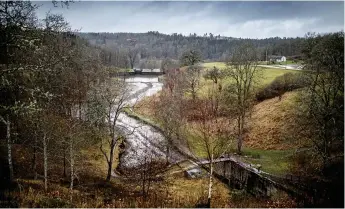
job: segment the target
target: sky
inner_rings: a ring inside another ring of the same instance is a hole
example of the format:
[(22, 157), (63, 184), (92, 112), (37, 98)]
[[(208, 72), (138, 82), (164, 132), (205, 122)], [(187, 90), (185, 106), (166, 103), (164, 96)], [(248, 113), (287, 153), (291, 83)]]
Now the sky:
[(129, 1), (125, 2), (115, 1), (82, 1), (74, 0), (74, 3), (70, 4), (68, 8), (64, 7), (54, 7), (51, 1), (39, 2), (33, 2), (40, 6), (37, 12), (38, 18), (43, 18), (48, 11), (52, 13), (62, 14), (70, 24), (72, 28), (84, 32), (131, 32), (140, 33), (150, 31), (156, 31), (167, 34), (180, 33), (187, 35), (194, 33), (201, 35), (208, 33), (222, 36), (248, 38), (287, 37), (302, 37), (308, 32), (324, 33), (344, 30), (344, 1), (330, 2), (332, 1), (310, 1), (306, 2), (298, 1), (268, 1), (264, 2), (256, 1), (210, 1), (206, 2), (188, 1), (181, 2), (175, 1), (152, 1), (148, 2), (138, 1)]

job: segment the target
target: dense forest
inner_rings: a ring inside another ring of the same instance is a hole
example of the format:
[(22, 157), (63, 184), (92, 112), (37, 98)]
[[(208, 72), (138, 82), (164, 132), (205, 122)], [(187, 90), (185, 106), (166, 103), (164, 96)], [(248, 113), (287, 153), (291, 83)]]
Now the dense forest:
[(232, 53), (235, 48), (248, 41), (254, 44), (255, 47), (259, 49), (260, 57), (261, 60), (266, 60), (266, 55), (279, 55), (288, 57), (301, 55), (301, 44), (305, 38), (281, 38), (277, 37), (262, 39), (244, 39), (240, 38), (224, 37), (210, 33), (203, 36), (198, 36), (195, 34), (190, 34), (188, 37), (177, 33), (169, 35), (151, 31), (146, 33), (77, 33), (79, 36), (84, 38), (94, 45), (100, 46), (109, 53), (120, 53), (118, 52), (136, 48), (139, 50), (138, 54), (141, 59), (157, 59), (161, 60), (167, 58), (176, 60), (181, 56), (183, 52), (189, 49), (198, 50), (201, 54), (203, 60), (210, 61), (224, 61)]

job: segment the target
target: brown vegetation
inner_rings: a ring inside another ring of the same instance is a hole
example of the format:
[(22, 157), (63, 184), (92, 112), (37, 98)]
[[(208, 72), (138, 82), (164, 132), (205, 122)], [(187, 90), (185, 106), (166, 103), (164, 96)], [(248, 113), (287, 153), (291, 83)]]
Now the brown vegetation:
[(295, 110), (296, 98), (299, 92), (289, 92), (282, 95), (281, 102), (278, 97), (266, 100), (255, 105), (251, 117), (248, 133), (245, 139), (245, 146), (267, 150), (267, 149), (280, 150), (295, 148), (299, 148), (308, 143), (309, 136), (306, 130), (304, 129), (296, 123), (297, 117)]

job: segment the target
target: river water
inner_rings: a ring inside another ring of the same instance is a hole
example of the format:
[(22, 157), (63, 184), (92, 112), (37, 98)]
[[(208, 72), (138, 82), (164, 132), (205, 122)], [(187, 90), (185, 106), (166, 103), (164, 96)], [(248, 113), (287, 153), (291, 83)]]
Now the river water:
[[(166, 147), (167, 141), (160, 132), (151, 126), (131, 117), (124, 113), (121, 112), (115, 125), (126, 134), (126, 149), (123, 155), (121, 155), (120, 162), (121, 166), (128, 167), (134, 167), (141, 164), (145, 159), (153, 159), (151, 158), (166, 160)], [(162, 89), (163, 84), (158, 80), (158, 76), (145, 76), (137, 75), (126, 78), (126, 82), (131, 87), (131, 97), (128, 102), (129, 105), (132, 105), (146, 97), (155, 94)], [(173, 163), (181, 160), (185, 158), (177, 151), (170, 149), (168, 157), (169, 162)]]

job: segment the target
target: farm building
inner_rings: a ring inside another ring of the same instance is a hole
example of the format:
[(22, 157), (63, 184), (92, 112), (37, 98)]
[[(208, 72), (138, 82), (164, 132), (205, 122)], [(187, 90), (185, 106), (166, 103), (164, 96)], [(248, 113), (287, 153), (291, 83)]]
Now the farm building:
[(281, 56), (271, 55), (273, 56), (269, 56), (269, 61), (272, 62), (286, 62), (286, 57), (285, 56)]

